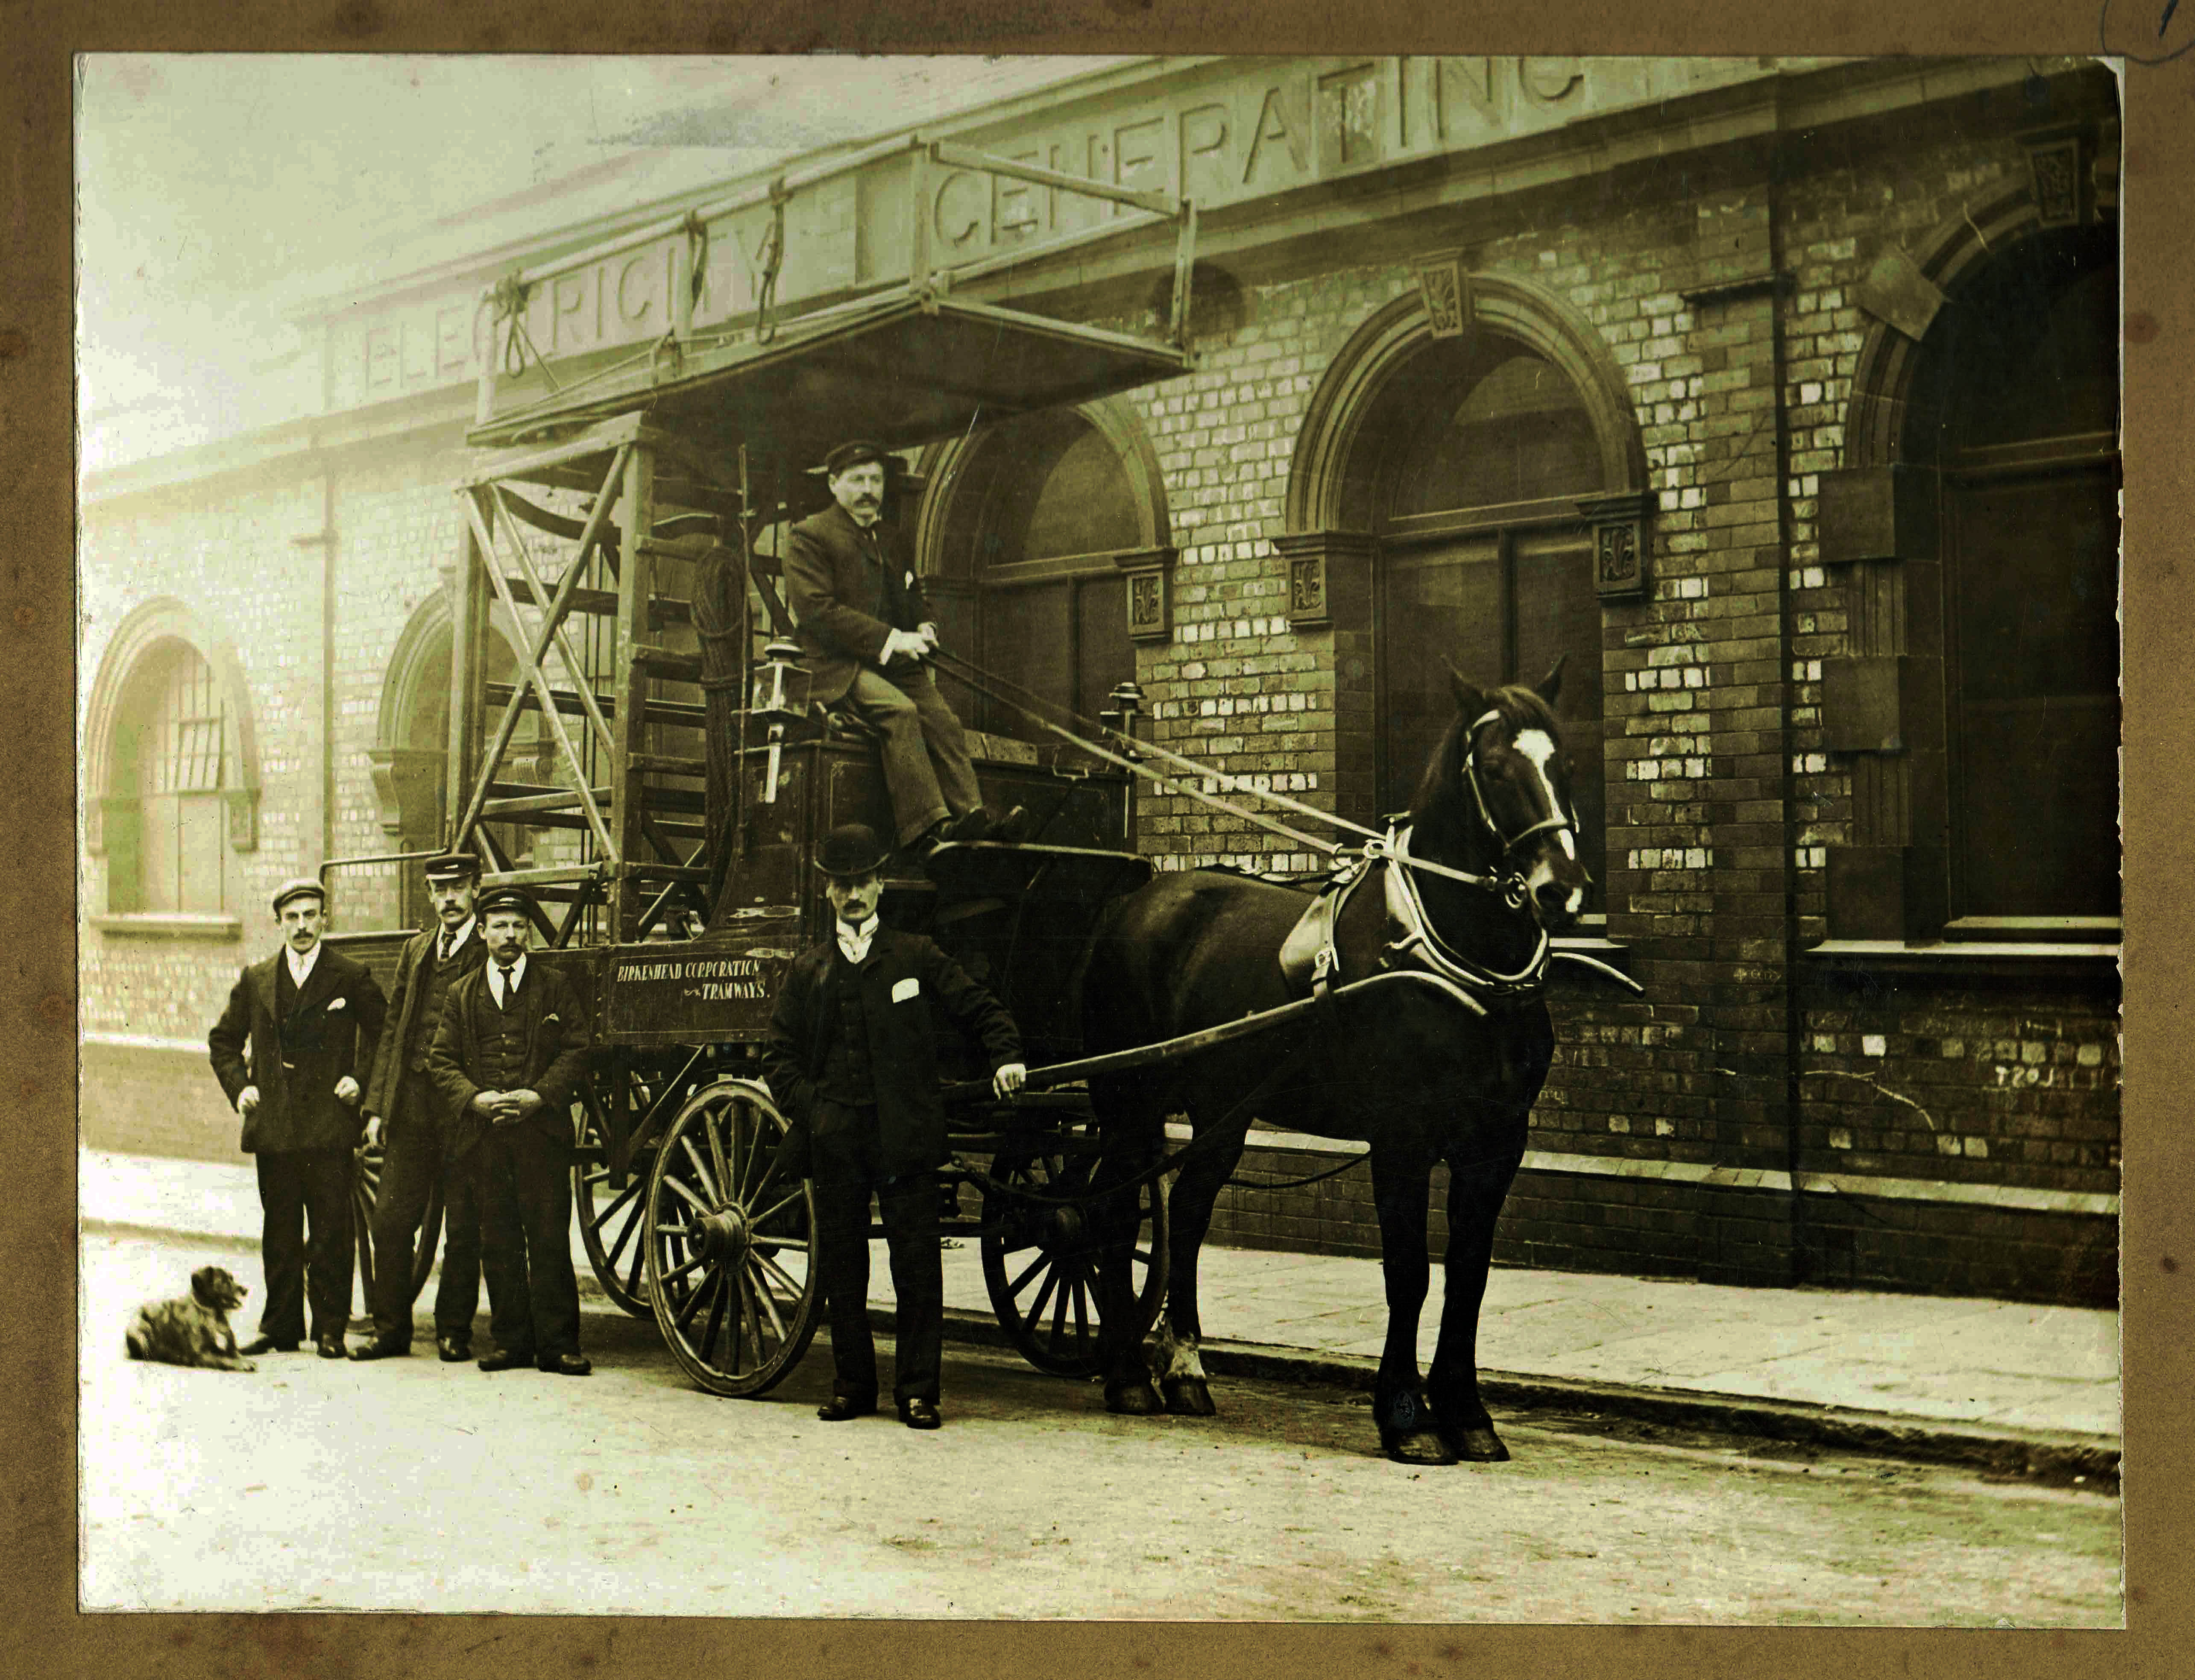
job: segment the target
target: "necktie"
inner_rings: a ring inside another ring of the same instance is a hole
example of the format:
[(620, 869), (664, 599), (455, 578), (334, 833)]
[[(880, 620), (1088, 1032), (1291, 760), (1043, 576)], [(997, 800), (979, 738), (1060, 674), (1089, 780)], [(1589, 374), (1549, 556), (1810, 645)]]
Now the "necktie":
[(499, 967), (499, 1007), (507, 1010), (511, 1005), (516, 984), (513, 967)]
[(451, 934), (446, 928), (441, 932), (438, 939), (437, 963), (446, 962), (451, 949)]

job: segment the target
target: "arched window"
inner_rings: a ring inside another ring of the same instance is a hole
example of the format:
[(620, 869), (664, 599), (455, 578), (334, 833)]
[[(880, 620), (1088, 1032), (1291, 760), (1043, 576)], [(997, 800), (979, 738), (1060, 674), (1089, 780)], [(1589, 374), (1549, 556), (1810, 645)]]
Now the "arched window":
[(1934, 459), (1940, 471), (1950, 780), (1950, 907), (1955, 921), (2116, 917), (2119, 912), (2118, 309), (2115, 228), (2106, 225), (2041, 233), (1995, 256), (1952, 295), (1934, 350), (1943, 399), (1908, 441), (1911, 455)]
[(112, 747), (107, 817), (109, 910), (115, 913), (220, 915), (231, 909), (223, 788), (231, 781), (224, 709), (210, 666), (194, 648), (169, 640), (141, 662), (126, 692)]
[[(1124, 572), (1159, 563), (1167, 514), (1153, 457), (1131, 410), (1115, 402), (1030, 413), (990, 427), (924, 461), (932, 485), (919, 538), (927, 587), (947, 640), (994, 673), (1087, 719), (1105, 707), (1110, 690), (1135, 675)], [(1013, 713), (988, 701), (961, 701), (973, 726), (995, 734), (1028, 736), (1030, 728)]]
[(84, 835), (87, 852), (104, 867), (92, 890), (101, 925), (116, 932), (175, 921), (168, 931), (205, 931), (233, 938), (238, 909), (250, 897), (242, 854), (256, 848), (259, 782), (250, 698), (234, 651), (224, 638), (179, 602), (164, 598), (141, 605), (122, 621), (101, 658), (88, 697), (84, 726)]
[(1598, 880), (1604, 833), (1600, 608), (1593, 575), (1593, 532), (1577, 504), (1609, 488), (1595, 421), (1567, 372), (1521, 341), (1483, 330), (1462, 338), (1429, 340), (1397, 370), (1374, 400), (1355, 448), (1369, 453), (1377, 537), (1378, 785), (1381, 811), (1407, 808), (1420, 771), (1450, 719), (1449, 665), (1476, 683), (1537, 683), (1558, 657), (1566, 656), (1558, 711), (1574, 768), (1571, 784), (1586, 855)]

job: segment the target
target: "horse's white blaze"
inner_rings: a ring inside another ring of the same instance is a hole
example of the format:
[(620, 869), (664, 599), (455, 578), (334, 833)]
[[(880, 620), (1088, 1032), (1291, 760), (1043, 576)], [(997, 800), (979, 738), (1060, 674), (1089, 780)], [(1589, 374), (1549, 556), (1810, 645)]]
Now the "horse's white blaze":
[[(1532, 765), (1541, 780), (1550, 814), (1568, 815), (1553, 786), (1549, 769), (1556, 749), (1554, 742), (1546, 730), (1530, 729), (1519, 732), (1512, 741), (1512, 748)], [(1552, 866), (1543, 856), (1533, 871), (1527, 886), (1535, 891), (1553, 878)], [(1558, 836), (1566, 858), (1576, 861), (1578, 855), (1570, 829), (1559, 830)], [(1572, 889), (1570, 909), (1574, 915), (1582, 902), (1582, 889)]]
[(1161, 1378), (1205, 1380), (1207, 1375), (1201, 1362), (1197, 1339), (1177, 1334), (1169, 1315), (1162, 1313), (1156, 1328), (1153, 1353), (1155, 1375)]

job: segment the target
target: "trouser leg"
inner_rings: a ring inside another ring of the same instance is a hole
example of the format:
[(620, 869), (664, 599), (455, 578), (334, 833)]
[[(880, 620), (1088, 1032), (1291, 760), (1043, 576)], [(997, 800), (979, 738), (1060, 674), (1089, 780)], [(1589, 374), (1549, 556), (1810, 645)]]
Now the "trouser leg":
[(935, 778), (947, 807), (956, 816), (977, 808), (983, 802), (961, 722), (926, 669), (903, 690), (915, 707)]
[(925, 722), (914, 699), (875, 671), (865, 669), (858, 673), (846, 696), (859, 714), (880, 733), (883, 767), (894, 812), (898, 844), (908, 845), (950, 811), (926, 742)]
[(896, 1304), (897, 1327), (895, 1349), (895, 1398), (902, 1402), (918, 1398), (935, 1403), (939, 1399), (942, 1322), (942, 1281), (937, 1221), (938, 1197), (936, 1173), (927, 1171), (908, 1175), (882, 1189), (879, 1198), (888, 1243)]
[(262, 1210), (262, 1251), (264, 1291), (260, 1321), (260, 1334), (277, 1342), (297, 1343), (304, 1338), (304, 1199), (302, 1181), (295, 1154), (290, 1152), (259, 1152), (253, 1157)]
[(530, 1310), (537, 1357), (545, 1359), (579, 1352), (579, 1313), (576, 1276), (570, 1249), (572, 1148), (569, 1142), (530, 1123), (513, 1128), (509, 1146), (526, 1243)]
[(481, 1225), (481, 1262), (489, 1298), (492, 1336), (498, 1350), (527, 1358), (533, 1358), (536, 1349), (522, 1213), (507, 1136), (510, 1128), (491, 1128), (469, 1153), (477, 1158)]
[(308, 1233), (306, 1245), (306, 1266), (314, 1338), (343, 1336), (349, 1322), (354, 1265), (352, 1197), (354, 1163), (349, 1149), (299, 1152)]
[(370, 1222), (375, 1264), (370, 1308), (373, 1337), (378, 1342), (409, 1344), (412, 1333), (412, 1279), (417, 1241), (425, 1208), (442, 1163), (440, 1132), (431, 1117), (418, 1115), (407, 1106), (388, 1123), (383, 1165)]
[(479, 1305), (481, 1275), (481, 1235), (479, 1176), (475, 1162), (469, 1157), (451, 1155), (449, 1134), (443, 1133), (440, 1145), (440, 1177), (444, 1204), (444, 1233), (440, 1277), (434, 1309), (436, 1336), (469, 1340)]
[(816, 1261), (832, 1339), (837, 1392), (858, 1400), (873, 1398), (877, 1391), (875, 1354), (867, 1309), (870, 1266), (867, 1242), (870, 1180), (863, 1154), (854, 1140), (843, 1134), (815, 1136), (814, 1144), (817, 1252)]

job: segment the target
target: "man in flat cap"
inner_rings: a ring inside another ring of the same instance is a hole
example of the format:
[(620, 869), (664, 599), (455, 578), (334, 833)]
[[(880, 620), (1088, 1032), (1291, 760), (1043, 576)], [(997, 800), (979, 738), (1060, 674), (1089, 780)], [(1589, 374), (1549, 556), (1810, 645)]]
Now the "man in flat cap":
[(591, 1034), (583, 1004), (569, 982), (551, 967), (531, 964), (527, 955), (534, 902), (522, 887), (499, 884), (479, 894), (476, 903), (487, 961), (449, 986), (429, 1057), (428, 1072), (455, 1122), (451, 1152), (477, 1170), (481, 1221), (481, 1262), (488, 1292), (494, 1349), (476, 1362), (487, 1372), (533, 1366), (544, 1372), (585, 1377), (592, 1368), (579, 1348), (579, 1308), (570, 1243), (573, 1142), (570, 1104), (586, 1069)]
[(832, 450), (824, 465), (832, 505), (792, 528), (783, 570), (802, 647), (811, 673), (810, 698), (821, 706), (844, 701), (882, 736), (883, 760), (900, 846), (918, 854), (941, 840), (1018, 840), (1019, 810), (995, 821), (986, 811), (961, 725), (922, 661), (937, 645), (937, 628), (913, 569), (881, 515), (896, 459), (877, 444), (853, 441)]
[(282, 884), (272, 898), (285, 949), (243, 970), (208, 1041), (213, 1070), (242, 1122), (241, 1149), (254, 1156), (263, 1216), (262, 1244), (265, 1290), (258, 1336), (242, 1352), (296, 1351), (305, 1335), (308, 1291), (313, 1338), (320, 1358), (343, 1358), (353, 1279), (351, 1192), (354, 1150), (361, 1130), (360, 1074), (372, 1069), (387, 1007), (381, 990), (365, 967), (321, 944), (326, 895), (318, 880), (300, 877)]
[(763, 1048), (763, 1072), (792, 1129), (789, 1147), (805, 1143), (815, 1186), (818, 1274), (826, 1296), (835, 1369), (834, 1398), (818, 1411), (824, 1421), (844, 1421), (874, 1412), (879, 1388), (867, 1313), (869, 1203), (873, 1192), (879, 1198), (896, 1299), (896, 1396), (901, 1421), (913, 1429), (938, 1428), (943, 1285), (937, 1229), (939, 1167), (948, 1151), (935, 1049), (933, 1007), (982, 1043), (999, 1097), (1013, 1098), (1026, 1080), (1017, 1028), (1005, 1007), (930, 938), (881, 927), (878, 916), (884, 849), (867, 826), (849, 823), (827, 834), (815, 859), (833, 913), (833, 937), (799, 955), (786, 975)]
[(457, 1117), (428, 1076), (428, 1058), (446, 995), (455, 982), (481, 967), (487, 955), (475, 916), (480, 863), (475, 855), (459, 851), (429, 858), (423, 870), (435, 925), (409, 940), (400, 955), (389, 1005), (390, 1029), (383, 1034), (363, 1100), (369, 1141), (383, 1141), (385, 1155), (372, 1216), (373, 1278), (371, 1338), (351, 1351), (353, 1360), (367, 1360), (409, 1354), (412, 1333), (414, 1249), (431, 1192), (440, 1184), (446, 1236), (434, 1315), (439, 1356), (447, 1363), (468, 1360), (480, 1289), (480, 1221), (476, 1171), (452, 1152)]

